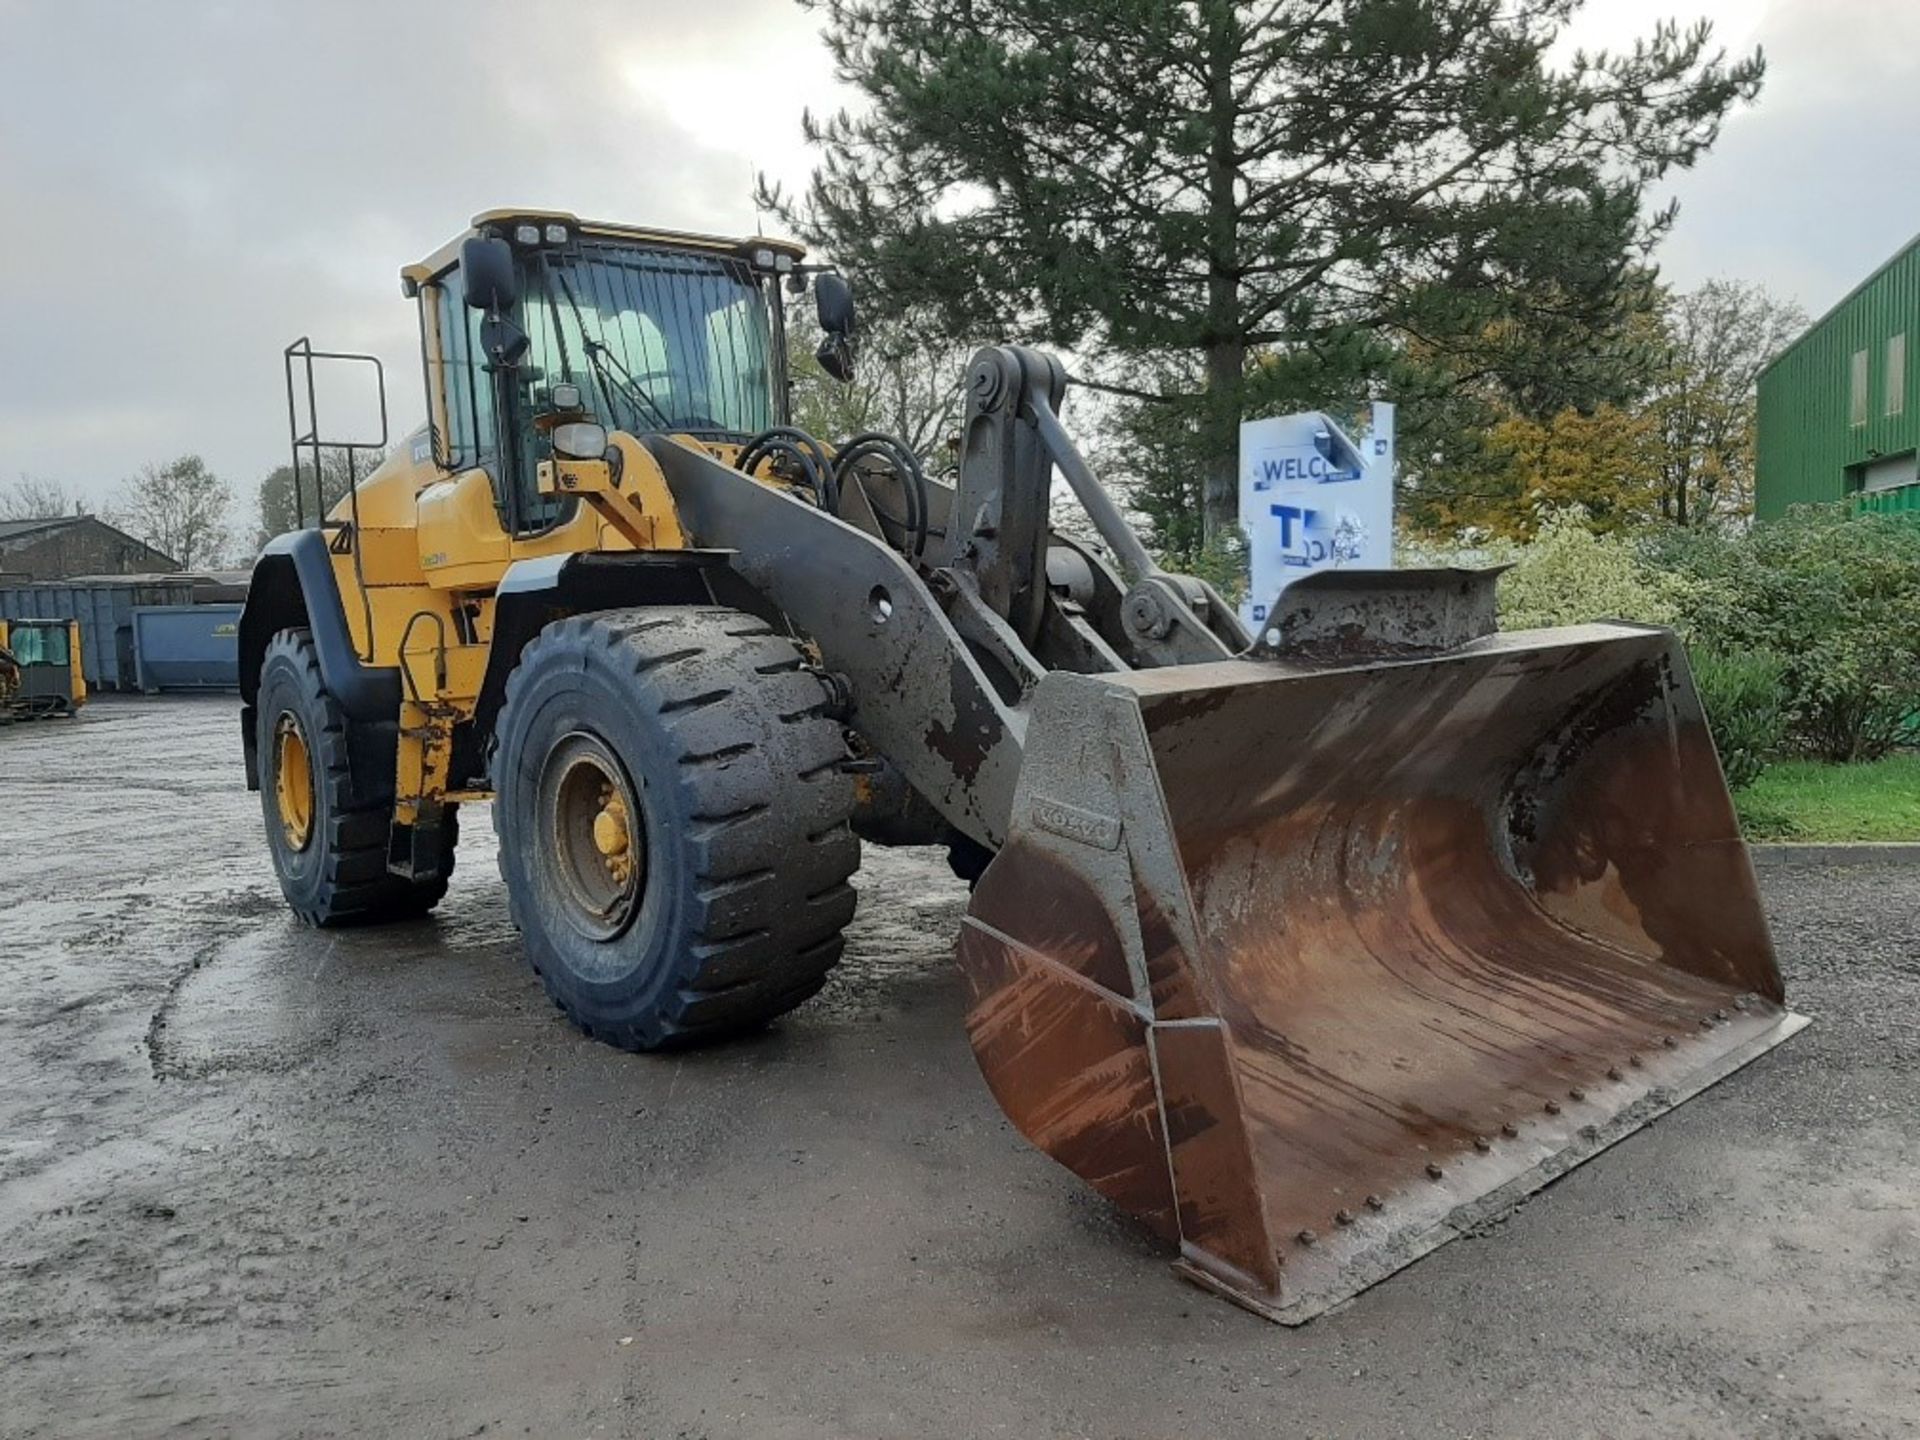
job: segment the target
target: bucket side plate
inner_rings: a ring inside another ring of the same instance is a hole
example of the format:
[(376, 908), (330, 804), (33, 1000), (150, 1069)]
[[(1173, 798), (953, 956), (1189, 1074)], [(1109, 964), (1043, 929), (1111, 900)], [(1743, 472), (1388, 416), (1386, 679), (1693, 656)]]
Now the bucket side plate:
[[(1135, 1017), (1153, 1083), (1184, 1272), (1277, 1320), (1306, 1320), (1516, 1200), (1792, 1033), (1752, 873), (1682, 657), (1665, 633), (1620, 626), (1493, 637), (1442, 657), (1341, 669), (1231, 663), (1110, 677), (1051, 676), (1040, 688), (1010, 841), (977, 890), (968, 925), (1034, 972), (1050, 966), (1073, 977), (1073, 994)], [(1061, 1083), (1035, 1064), (980, 1049), (975, 1051), (1001, 1099)], [(1003, 1027), (1020, 1007), (967, 959), (961, 960)], [(1091, 1179), (1105, 1168), (1082, 1141), (1069, 1165)], [(1057, 1035), (1079, 1030), (1071, 1003), (1051, 1019)], [(1077, 1148), (1021, 1125), (1049, 1154)]]

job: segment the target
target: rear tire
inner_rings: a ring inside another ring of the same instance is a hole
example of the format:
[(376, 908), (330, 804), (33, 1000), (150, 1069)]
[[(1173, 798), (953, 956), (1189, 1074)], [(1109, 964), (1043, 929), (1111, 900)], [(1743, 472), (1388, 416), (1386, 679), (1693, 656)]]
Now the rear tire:
[(729, 609), (606, 611), (559, 620), (530, 642), (508, 682), (493, 763), (494, 814), (509, 902), (529, 958), (551, 998), (582, 1031), (624, 1049), (648, 1050), (709, 1040), (761, 1025), (813, 996), (839, 958), (856, 897), (846, 880), (859, 866), (859, 844), (849, 825), (854, 799), (842, 729), (825, 714), (829, 698), (794, 644), (757, 618)]
[(262, 810), (275, 869), (288, 904), (305, 923), (322, 927), (402, 920), (424, 915), (445, 895), (459, 833), (456, 808), (449, 806), (443, 817), (443, 850), (437, 879), (415, 882), (389, 872), (386, 865), (394, 799), (392, 761), (378, 774), (355, 774), (349, 766), (348, 723), (336, 700), (325, 690), (310, 632), (303, 628), (277, 632), (264, 651), (256, 707), (256, 734)]

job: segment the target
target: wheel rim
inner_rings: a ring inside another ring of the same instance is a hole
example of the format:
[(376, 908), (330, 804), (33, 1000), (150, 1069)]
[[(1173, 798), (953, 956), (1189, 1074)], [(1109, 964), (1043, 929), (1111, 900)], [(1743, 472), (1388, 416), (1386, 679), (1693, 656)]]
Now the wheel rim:
[(297, 718), (291, 712), (283, 712), (276, 723), (274, 748), (276, 807), (286, 844), (294, 851), (304, 851), (312, 839), (314, 804), (311, 757), (306, 738)]
[(646, 883), (647, 853), (641, 812), (623, 767), (601, 739), (583, 731), (567, 735), (550, 751), (542, 770), (538, 793), (548, 843), (543, 849), (544, 862), (569, 924), (591, 941), (608, 941), (623, 932), (632, 920)]

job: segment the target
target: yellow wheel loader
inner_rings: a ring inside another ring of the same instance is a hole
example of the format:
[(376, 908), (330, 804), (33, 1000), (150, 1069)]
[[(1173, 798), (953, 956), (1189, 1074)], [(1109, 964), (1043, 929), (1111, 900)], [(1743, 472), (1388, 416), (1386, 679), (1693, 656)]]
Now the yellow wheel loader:
[[(1389, 1274), (1757, 1056), (1805, 1023), (1787, 1008), (1747, 856), (1685, 659), (1660, 629), (1614, 624), (1502, 634), (1489, 573), (1337, 572), (1304, 580), (1280, 596), (1258, 634), (1203, 582), (1161, 571), (1060, 428), (1068, 379), (1042, 354), (989, 348), (970, 364), (956, 480), (928, 477), (910, 450), (886, 436), (814, 437), (791, 428), (784, 305), (812, 288), (833, 374), (854, 362), (850, 291), (796, 248), (499, 210), (402, 277), (418, 307), (429, 420), (362, 480), (362, 452), (314, 416), (315, 368), (355, 361), (291, 346), (286, 360), (296, 474), (322, 474), (323, 451), (339, 442), (348, 459), (348, 493), (314, 526), (274, 542), (257, 568), (239, 633), (248, 783), (260, 790), (268, 841), (289, 904), (319, 926), (417, 916), (442, 898), (455, 859), (458, 808), (490, 798), (501, 870), (530, 962), (556, 1004), (585, 1032), (627, 1049), (687, 1045), (764, 1024), (815, 993), (839, 955), (862, 841), (947, 846), (957, 872), (975, 883), (956, 953), (969, 996), (969, 1037), (988, 1085), (1014, 1124), (1039, 1147), (1166, 1239), (1185, 1275), (1275, 1320), (1299, 1322)], [(1099, 547), (1051, 527), (1056, 471), (1088, 513)]]

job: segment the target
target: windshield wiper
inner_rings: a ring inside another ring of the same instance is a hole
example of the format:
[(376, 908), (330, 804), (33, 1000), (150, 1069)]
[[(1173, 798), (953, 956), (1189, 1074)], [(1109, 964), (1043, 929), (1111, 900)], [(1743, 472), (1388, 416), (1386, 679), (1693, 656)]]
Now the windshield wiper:
[(619, 393), (623, 393), (636, 408), (643, 405), (653, 412), (661, 429), (670, 430), (677, 428), (675, 423), (662, 406), (634, 380), (632, 376), (604, 343), (590, 338), (584, 341), (589, 359), (601, 375), (603, 387), (612, 390), (614, 386), (604, 366), (616, 367), (620, 373)]
[[(670, 430), (674, 428), (672, 419), (654, 398), (642, 389), (605, 344), (588, 334), (581, 309), (563, 272), (547, 267), (543, 260), (542, 275), (556, 282), (568, 305), (581, 335), (588, 362), (593, 367), (602, 387), (607, 393), (624, 395), (632, 406), (636, 420), (641, 419), (641, 407), (651, 410), (660, 428)], [(608, 369), (609, 365), (619, 368), (622, 378), (617, 387)]]

